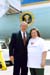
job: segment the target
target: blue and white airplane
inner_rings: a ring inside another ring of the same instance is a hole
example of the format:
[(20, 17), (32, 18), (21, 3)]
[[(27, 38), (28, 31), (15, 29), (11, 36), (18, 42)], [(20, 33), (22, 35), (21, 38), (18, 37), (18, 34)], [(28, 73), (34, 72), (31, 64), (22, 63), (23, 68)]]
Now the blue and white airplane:
[[(50, 2), (45, 2), (44, 0), (44, 2), (41, 0), (43, 2), (38, 3), (34, 2), (36, 3), (32, 2), (31, 5), (29, 2), (25, 2), (26, 3), (28, 4), (24, 4), (24, 1), (22, 4), (21, 2), (22, 6), (21, 4), (21, 11), (23, 11), (19, 14), (18, 15), (15, 11), (15, 14), (9, 14), (10, 15), (7, 14), (0, 18), (0, 39), (3, 39), (7, 37), (10, 37), (13, 32), (15, 32), (19, 31), (20, 27), (20, 23), (25, 19), (23, 19), (24, 15), (26, 18), (30, 17), (29, 21), (30, 20), (28, 24), (28, 32), (29, 32), (31, 28), (36, 27), (40, 30), (41, 36), (46, 39), (50, 39)], [(11, 13), (13, 11), (9, 12)], [(25, 1), (27, 0), (22, 0)], [(34, 0), (30, 0), (32, 1)], [(40, 0), (38, 0), (38, 1), (39, 1)], [(28, 21), (27, 19), (26, 20)]]

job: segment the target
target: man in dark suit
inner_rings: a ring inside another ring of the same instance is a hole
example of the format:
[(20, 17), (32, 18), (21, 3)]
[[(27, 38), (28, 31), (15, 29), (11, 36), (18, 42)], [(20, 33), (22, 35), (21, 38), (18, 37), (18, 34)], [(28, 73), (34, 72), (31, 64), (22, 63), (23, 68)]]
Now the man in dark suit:
[(28, 70), (27, 65), (27, 50), (28, 36), (26, 31), (27, 27), (27, 23), (26, 22), (22, 22), (20, 26), (21, 30), (17, 33), (12, 34), (11, 41), (9, 45), (9, 49), (10, 57), (11, 62), (14, 62), (14, 70), (13, 75), (20, 75), (20, 68), (21, 70), (21, 75), (27, 75)]

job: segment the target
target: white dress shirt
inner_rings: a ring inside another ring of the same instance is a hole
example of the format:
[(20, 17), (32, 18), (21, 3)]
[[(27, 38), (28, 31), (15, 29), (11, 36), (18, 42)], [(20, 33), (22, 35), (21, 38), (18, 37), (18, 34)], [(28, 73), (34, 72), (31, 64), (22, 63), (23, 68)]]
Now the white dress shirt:
[[(22, 30), (21, 32), (22, 38), (24, 38), (23, 34), (24, 32)], [(27, 38), (27, 35), (25, 31), (25, 37)]]

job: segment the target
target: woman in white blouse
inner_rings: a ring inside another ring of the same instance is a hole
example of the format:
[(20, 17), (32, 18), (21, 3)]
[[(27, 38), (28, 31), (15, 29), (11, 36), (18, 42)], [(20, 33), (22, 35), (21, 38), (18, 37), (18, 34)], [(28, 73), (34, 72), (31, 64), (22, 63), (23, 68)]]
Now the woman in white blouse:
[(28, 47), (28, 65), (27, 63), (28, 68), (30, 68), (31, 75), (44, 75), (44, 68), (46, 60), (47, 49), (46, 48), (44, 39), (41, 38), (40, 35), (39, 31), (35, 28), (33, 28), (32, 30), (31, 28), (30, 35), (31, 37), (29, 41), (28, 45), (27, 49)]

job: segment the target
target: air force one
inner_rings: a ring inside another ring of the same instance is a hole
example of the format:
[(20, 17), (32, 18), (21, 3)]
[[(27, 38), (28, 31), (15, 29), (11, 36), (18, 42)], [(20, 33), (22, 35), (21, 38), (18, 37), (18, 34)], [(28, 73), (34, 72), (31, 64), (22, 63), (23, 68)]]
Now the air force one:
[(29, 32), (31, 28), (35, 27), (39, 29), (42, 37), (46, 39), (50, 39), (50, 2), (46, 2), (42, 3), (37, 4), (39, 3), (36, 4), (33, 4), (33, 3), (29, 5), (23, 5), (21, 6), (21, 10), (22, 12), (21, 13), (17, 13), (15, 9), (11, 10), (10, 8), (10, 12), (9, 10), (4, 16), (0, 18), (0, 39), (7, 38), (5, 37), (10, 37), (13, 32), (15, 32), (19, 31), (20, 27), (20, 23), (23, 21), (27, 21), (28, 25), (28, 32)]

